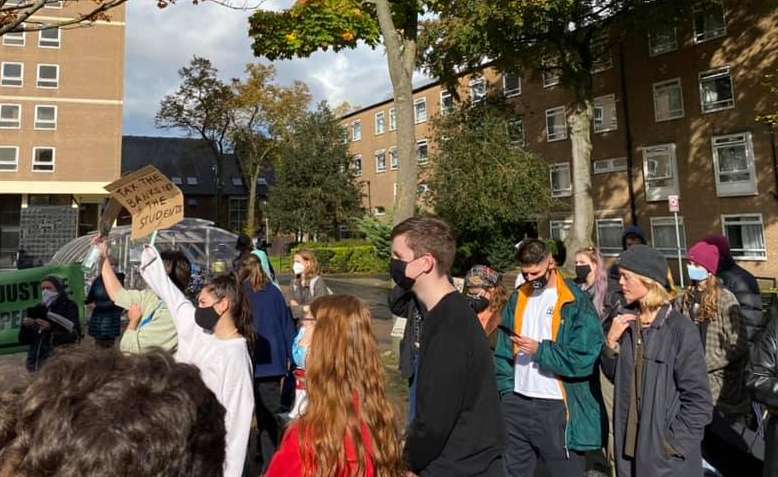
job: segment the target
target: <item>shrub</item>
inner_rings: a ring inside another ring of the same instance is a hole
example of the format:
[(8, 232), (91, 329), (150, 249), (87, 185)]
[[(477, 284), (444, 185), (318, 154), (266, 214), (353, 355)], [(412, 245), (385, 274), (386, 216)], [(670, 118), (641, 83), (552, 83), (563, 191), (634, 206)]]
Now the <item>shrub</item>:
[(323, 243), (308, 243), (300, 244), (291, 251), (292, 256), (297, 250), (306, 249), (312, 250), (318, 260), (323, 273), (370, 273), (385, 272), (388, 267), (388, 261), (382, 259), (377, 256), (375, 247), (362, 241), (351, 241)]

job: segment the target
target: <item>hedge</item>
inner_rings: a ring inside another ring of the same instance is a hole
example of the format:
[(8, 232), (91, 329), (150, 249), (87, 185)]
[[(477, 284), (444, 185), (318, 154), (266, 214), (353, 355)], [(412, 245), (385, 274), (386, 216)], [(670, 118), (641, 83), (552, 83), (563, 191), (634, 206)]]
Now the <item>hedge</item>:
[(388, 268), (388, 262), (377, 257), (375, 246), (359, 241), (350, 241), (346, 242), (322, 243), (307, 243), (298, 245), (290, 251), (293, 256), (298, 250), (307, 249), (312, 251), (316, 256), (323, 273), (369, 273), (386, 272)]

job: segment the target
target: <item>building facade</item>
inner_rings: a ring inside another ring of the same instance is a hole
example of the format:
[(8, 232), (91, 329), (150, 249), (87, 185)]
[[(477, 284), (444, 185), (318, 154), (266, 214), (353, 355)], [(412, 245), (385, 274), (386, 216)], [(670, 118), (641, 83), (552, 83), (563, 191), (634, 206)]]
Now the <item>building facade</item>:
[[(778, 176), (775, 132), (755, 120), (776, 104), (764, 82), (764, 74), (773, 73), (778, 62), (778, 15), (758, 8), (759, 2), (726, 0), (718, 10), (697, 11), (684, 25), (630, 36), (601, 58), (593, 75), (595, 97), (592, 136), (592, 191), (595, 207), (595, 240), (606, 255), (615, 256), (620, 252), (623, 227), (635, 223), (641, 227), (650, 243), (671, 258), (677, 255), (675, 223), (667, 205), (670, 195), (680, 196), (680, 249), (684, 255), (687, 246), (711, 233), (723, 233), (729, 238), (735, 258), (757, 276), (774, 277), (778, 275)], [(566, 118), (572, 98), (553, 75), (522, 71), (500, 73), (489, 68), (460, 78), (459, 94), (475, 102), (487, 94), (504, 94), (516, 107), (516, 139), (551, 163), (549, 182), (552, 195), (560, 199), (560, 205), (548, 216), (538, 217), (537, 226), (540, 236), (564, 239), (572, 221), (571, 146)], [(343, 116), (355, 168), (365, 186), (365, 204), (378, 216), (392, 209), (397, 172), (393, 151), (396, 141), (391, 99)], [(420, 192), (424, 192), (424, 170), (434, 144), (429, 120), (453, 104), (451, 96), (437, 82), (415, 89), (414, 96), (418, 159), (420, 167)]]
[[(45, 263), (61, 245), (81, 234), (96, 228), (100, 204), (107, 194), (102, 187), (120, 176), (125, 42), (125, 9), (123, 5), (110, 11), (111, 21), (98, 21), (89, 27), (6, 34), (0, 37), (0, 268), (14, 268), (18, 251), (23, 250), (34, 263)], [(75, 17), (80, 11), (91, 7), (85, 2), (69, 2), (63, 7), (61, 2), (41, 8), (32, 18), (43, 22)]]

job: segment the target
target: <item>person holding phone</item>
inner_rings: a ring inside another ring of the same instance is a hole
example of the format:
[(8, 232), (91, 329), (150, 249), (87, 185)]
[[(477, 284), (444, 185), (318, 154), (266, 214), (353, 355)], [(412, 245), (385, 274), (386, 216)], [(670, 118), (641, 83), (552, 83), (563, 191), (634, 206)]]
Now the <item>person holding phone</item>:
[(496, 375), (507, 438), (504, 459), (506, 475), (534, 477), (537, 460), (541, 459), (551, 477), (582, 477), (585, 473), (585, 452), (599, 450), (603, 447), (607, 430), (596, 364), (604, 341), (602, 327), (590, 300), (573, 282), (563, 278), (556, 269), (556, 263), (546, 242), (534, 239), (523, 242), (518, 257), (525, 283), (512, 295), (503, 311), (494, 356)]

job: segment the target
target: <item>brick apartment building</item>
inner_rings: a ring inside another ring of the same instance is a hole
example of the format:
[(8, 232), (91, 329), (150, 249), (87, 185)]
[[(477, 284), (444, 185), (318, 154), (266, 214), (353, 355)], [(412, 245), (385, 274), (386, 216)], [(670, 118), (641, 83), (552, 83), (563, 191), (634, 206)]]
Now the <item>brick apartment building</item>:
[[(593, 77), (595, 96), (592, 163), (596, 242), (606, 255), (615, 256), (620, 251), (623, 226), (637, 222), (652, 245), (674, 258), (678, 245), (667, 201), (669, 194), (681, 196), (681, 251), (708, 233), (724, 233), (729, 237), (736, 259), (758, 276), (778, 277), (778, 165), (774, 133), (754, 119), (775, 103), (763, 83), (763, 75), (774, 72), (778, 61), (778, 14), (756, 8), (759, 2), (726, 0), (718, 11), (706, 14), (697, 11), (684, 25), (628, 38), (602, 58)], [(572, 99), (553, 75), (514, 71), (501, 74), (489, 68), (460, 79), (459, 94), (476, 102), (486, 94), (504, 94), (516, 107), (515, 133), (518, 141), (550, 162), (550, 193), (563, 204), (547, 216), (536, 219), (539, 236), (564, 239), (572, 221), (571, 149), (564, 109)], [(393, 205), (398, 166), (396, 158), (396, 121), (391, 99), (342, 116), (360, 182), (364, 184), (365, 204), (376, 216), (388, 213)], [(424, 167), (429, 164), (433, 141), (430, 120), (453, 105), (451, 95), (436, 82), (415, 89), (414, 96), (418, 162), (420, 167), (420, 191), (424, 191)]]
[[(23, 249), (38, 262), (46, 262), (61, 245), (81, 234), (96, 228), (100, 204), (106, 195), (103, 186), (120, 177), (125, 43), (125, 9), (123, 5), (110, 11), (111, 22), (99, 21), (86, 28), (45, 30), (41, 32), (7, 33), (0, 38), (0, 268), (14, 268), (17, 250)], [(63, 7), (61, 2), (43, 7), (31, 18), (41, 21), (73, 18), (82, 10), (94, 7), (88, 2), (72, 2)]]

